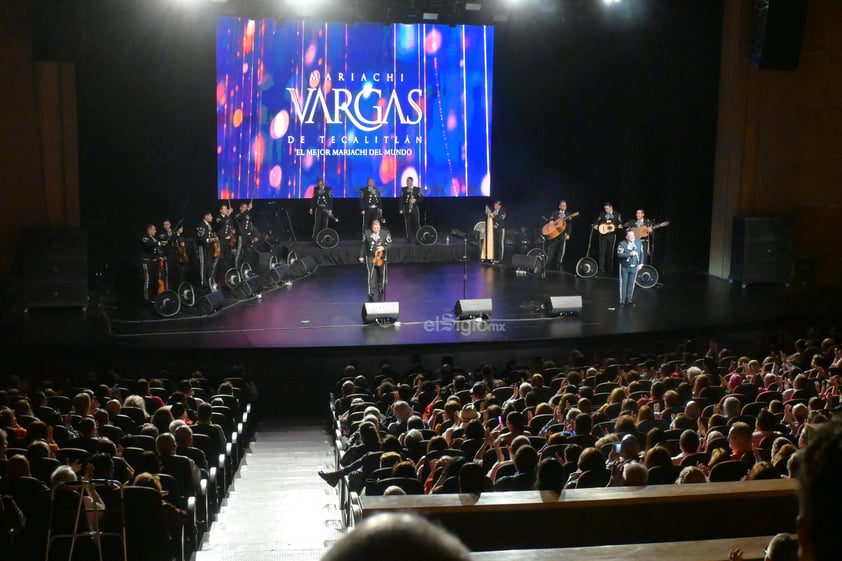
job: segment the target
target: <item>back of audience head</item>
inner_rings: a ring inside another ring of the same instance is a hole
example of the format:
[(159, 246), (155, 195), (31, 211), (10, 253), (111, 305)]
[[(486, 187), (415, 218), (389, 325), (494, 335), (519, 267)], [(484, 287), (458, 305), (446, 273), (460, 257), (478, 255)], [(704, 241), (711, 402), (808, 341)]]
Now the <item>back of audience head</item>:
[(672, 466), (672, 459), (669, 451), (665, 448), (659, 445), (653, 447), (646, 452), (644, 460), (644, 464), (647, 469), (660, 466), (664, 467), (668, 467)]
[(766, 552), (765, 561), (798, 561), (799, 545), (798, 536), (788, 533), (779, 533), (772, 538), (766, 548)]
[(605, 459), (601, 452), (595, 448), (589, 447), (582, 451), (578, 459), (578, 469), (583, 472), (588, 471), (602, 471), (606, 469), (605, 464)]
[(27, 446), (27, 457), (30, 461), (34, 461), (51, 457), (51, 451), (49, 446), (44, 440), (34, 440)]
[(71, 467), (66, 465), (62, 465), (55, 469), (51, 475), (50, 480), (50, 486), (54, 488), (66, 482), (72, 482), (77, 480), (77, 476)]
[(514, 454), (514, 464), (518, 472), (522, 473), (535, 472), (538, 462), (538, 455), (535, 449), (527, 443), (527, 444), (520, 446)]
[(397, 559), (404, 561), (471, 561), (470, 552), (456, 537), (425, 519), (411, 514), (381, 514), (366, 519), (333, 545), (331, 549), (322, 557), (322, 561), (356, 561), (363, 558), (369, 561), (393, 561)]
[(459, 489), (460, 493), (467, 493), (479, 495), (485, 489), (486, 479), (480, 464), (472, 462), (466, 462), (461, 467), (459, 471)]
[(839, 506), (842, 502), (842, 489), (837, 478), (842, 471), (842, 420), (834, 419), (817, 428), (811, 436), (809, 444), (803, 451), (802, 463), (798, 471), (800, 482), (800, 511), (798, 519), (798, 536), (802, 561), (829, 561), (838, 559), (839, 547), (837, 539), (838, 515)]
[(31, 476), (29, 459), (21, 454), (16, 454), (7, 460), (6, 465), (6, 478), (13, 480)]
[(544, 458), (538, 466), (535, 489), (543, 491), (551, 491), (556, 493), (560, 493), (566, 481), (567, 476), (561, 463), (553, 458)]
[(688, 454), (696, 453), (699, 447), (700, 441), (698, 433), (694, 430), (686, 429), (681, 434), (679, 438), (679, 446), (682, 451)]
[(705, 473), (699, 468), (695, 466), (687, 466), (682, 469), (675, 483), (678, 484), (705, 483), (707, 480)]
[(623, 465), (623, 479), (626, 486), (646, 486), (648, 479), (648, 471), (646, 466), (636, 462), (630, 462)]

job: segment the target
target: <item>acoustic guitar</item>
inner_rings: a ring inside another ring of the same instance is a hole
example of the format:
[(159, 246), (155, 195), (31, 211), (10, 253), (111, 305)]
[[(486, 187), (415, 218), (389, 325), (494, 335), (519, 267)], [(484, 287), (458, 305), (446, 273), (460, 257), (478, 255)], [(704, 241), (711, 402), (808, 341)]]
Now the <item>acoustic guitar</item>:
[(669, 221), (665, 221), (652, 226), (642, 226), (630, 227), (629, 230), (634, 231), (636, 239), (644, 239), (648, 237), (650, 233), (656, 229), (663, 227), (669, 226)]
[(599, 234), (604, 235), (609, 234), (614, 232), (618, 228), (612, 223), (602, 223), (598, 225), (598, 230)]
[(548, 240), (554, 239), (563, 233), (566, 229), (568, 220), (572, 219), (579, 215), (578, 211), (567, 216), (567, 218), (559, 218), (548, 222), (543, 226), (541, 231), (542, 235), (546, 236)]

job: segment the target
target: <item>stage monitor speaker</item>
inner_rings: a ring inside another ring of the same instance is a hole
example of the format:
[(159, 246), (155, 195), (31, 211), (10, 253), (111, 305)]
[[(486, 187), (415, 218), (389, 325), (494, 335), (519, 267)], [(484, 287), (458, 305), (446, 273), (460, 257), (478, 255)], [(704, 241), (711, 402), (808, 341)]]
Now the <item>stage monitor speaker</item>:
[(398, 320), (399, 316), (399, 302), (367, 302), (363, 304), (362, 313), (363, 322), (367, 324), (373, 323), (379, 320), (390, 322), (394, 322)]
[(263, 277), (251, 277), (247, 279), (244, 279), (235, 287), (234, 292), (237, 298), (245, 299), (259, 294), (263, 288)]
[(304, 278), (314, 272), (318, 267), (313, 256), (304, 256), (289, 265), (289, 275), (291, 279), (296, 280)]
[(791, 71), (796, 69), (798, 65), (806, 20), (808, 0), (766, 0), (754, 2), (754, 18), (752, 31), (750, 55), (751, 59), (759, 70), (780, 70)]
[(492, 299), (487, 298), (483, 299), (461, 299), (457, 301), (454, 307), (454, 314), (458, 320), (477, 318), (482, 318), (486, 319), (490, 317), (492, 312)]
[(518, 254), (512, 254), (511, 266), (513, 270), (520, 271), (525, 271), (533, 273), (540, 273), (543, 268), (543, 263), (541, 257), (536, 255)]
[(582, 298), (579, 294), (575, 296), (548, 296), (544, 303), (544, 311), (547, 316), (576, 316), (580, 315), (582, 308)]
[(788, 284), (792, 260), (792, 236), (791, 223), (787, 218), (773, 217), (735, 217), (733, 223), (730, 280), (744, 285), (757, 283)]
[(199, 301), (199, 308), (202, 313), (206, 315), (209, 315), (222, 308), (225, 302), (225, 298), (221, 291), (213, 291), (204, 295)]

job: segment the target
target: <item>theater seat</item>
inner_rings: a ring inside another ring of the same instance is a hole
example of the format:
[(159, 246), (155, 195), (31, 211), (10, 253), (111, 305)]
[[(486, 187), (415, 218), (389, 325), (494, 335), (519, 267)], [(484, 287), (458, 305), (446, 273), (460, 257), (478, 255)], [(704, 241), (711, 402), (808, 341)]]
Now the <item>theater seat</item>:
[(712, 467), (709, 476), (709, 482), (741, 481), (748, 473), (751, 466), (748, 463), (736, 460), (731, 460), (718, 463)]

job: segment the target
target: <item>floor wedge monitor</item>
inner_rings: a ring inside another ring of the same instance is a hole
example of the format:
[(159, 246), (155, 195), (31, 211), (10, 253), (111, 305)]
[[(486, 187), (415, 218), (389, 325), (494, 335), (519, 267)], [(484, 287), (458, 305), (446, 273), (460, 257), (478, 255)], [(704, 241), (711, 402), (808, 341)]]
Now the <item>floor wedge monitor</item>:
[(582, 308), (582, 298), (580, 294), (575, 296), (548, 296), (544, 303), (544, 311), (547, 316), (577, 316), (581, 314)]
[(391, 322), (397, 321), (399, 316), (399, 302), (367, 302), (363, 304), (362, 313), (363, 322), (367, 324), (373, 323), (378, 321)]
[(456, 319), (460, 320), (476, 318), (482, 318), (486, 319), (490, 317), (492, 312), (492, 299), (488, 298), (482, 299), (461, 299), (456, 302), (454, 309), (454, 314)]

